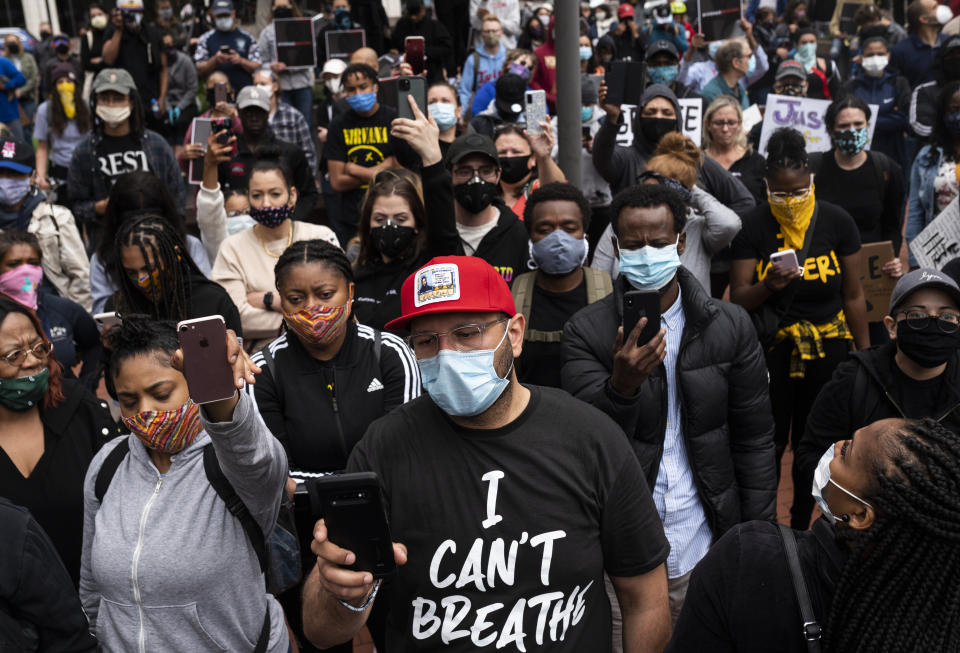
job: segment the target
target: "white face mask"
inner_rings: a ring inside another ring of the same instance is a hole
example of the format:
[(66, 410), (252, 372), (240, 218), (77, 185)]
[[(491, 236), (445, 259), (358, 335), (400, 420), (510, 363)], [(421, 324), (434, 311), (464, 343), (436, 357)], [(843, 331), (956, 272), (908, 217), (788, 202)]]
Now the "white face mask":
[(342, 88), (342, 82), (341, 77), (333, 77), (325, 80), (324, 83), (327, 89), (333, 94), (337, 94), (341, 92)]
[(129, 118), (131, 111), (129, 105), (121, 107), (98, 105), (96, 109), (96, 115), (104, 121), (109, 127), (113, 128), (117, 127)]
[(874, 56), (864, 57), (862, 61), (862, 66), (866, 74), (872, 76), (876, 77), (881, 75), (889, 63), (889, 57), (886, 55), (872, 55)]
[(259, 88), (264, 92), (271, 98), (273, 94), (273, 89), (272, 84), (267, 84), (265, 85), (261, 84), (259, 85), (255, 85)]
[(216, 17), (214, 22), (217, 30), (222, 31), (231, 31), (233, 27), (233, 18), (230, 16), (222, 16), (220, 17)]
[(91, 18), (90, 22), (92, 27), (99, 30), (103, 29), (107, 26), (108, 20), (106, 15), (102, 14), (99, 14)]
[[(815, 499), (821, 511), (831, 523), (835, 523), (839, 520), (831, 511), (822, 493), (827, 484), (831, 483), (852, 498), (868, 507), (873, 507), (868, 503), (861, 499), (838, 484), (830, 478), (830, 464), (834, 457), (834, 453), (835, 445), (831, 445), (825, 452), (818, 463), (815, 473), (812, 488), (812, 495)], [(849, 521), (849, 516), (843, 514), (840, 518), (844, 521)]]

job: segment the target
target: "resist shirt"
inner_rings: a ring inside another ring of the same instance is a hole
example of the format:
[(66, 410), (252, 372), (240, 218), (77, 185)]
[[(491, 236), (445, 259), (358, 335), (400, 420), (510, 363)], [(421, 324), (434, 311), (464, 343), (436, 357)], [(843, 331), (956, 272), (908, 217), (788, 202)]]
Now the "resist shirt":
[(372, 424), (349, 458), (348, 471), (375, 471), (383, 483), (392, 538), (408, 547), (408, 559), (382, 597), (391, 601), (387, 633), (390, 651), (523, 651), (606, 652), (611, 648), (611, 617), (602, 574), (630, 577), (651, 571), (665, 561), (669, 547), (639, 464), (619, 426), (602, 413), (558, 390), (529, 386), (531, 397), (526, 410), (510, 425), (496, 430), (467, 430), (452, 423), (426, 395), (404, 405)]
[[(842, 276), (840, 259), (858, 252), (862, 243), (854, 219), (843, 209), (827, 202), (818, 201), (819, 213), (813, 237), (805, 261), (801, 262), (804, 272), (782, 324), (787, 326), (803, 319), (818, 325), (827, 322), (842, 309)], [(743, 219), (743, 227), (731, 245), (733, 259), (756, 259), (757, 263), (752, 282), (762, 281), (769, 271), (771, 253), (788, 249), (779, 225), (771, 212), (768, 204), (763, 204), (750, 211)], [(768, 301), (777, 301), (773, 296)]]
[(147, 156), (143, 149), (140, 140), (130, 134), (119, 137), (104, 135), (96, 147), (96, 154), (99, 170), (109, 181), (109, 186), (112, 187), (116, 177), (127, 172), (138, 171), (150, 171)]

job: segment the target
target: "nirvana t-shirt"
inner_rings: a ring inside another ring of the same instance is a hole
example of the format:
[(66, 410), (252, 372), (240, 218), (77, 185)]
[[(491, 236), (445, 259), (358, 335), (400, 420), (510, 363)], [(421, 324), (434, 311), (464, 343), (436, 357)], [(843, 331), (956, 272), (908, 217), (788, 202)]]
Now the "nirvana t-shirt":
[(526, 651), (603, 652), (611, 650), (611, 618), (602, 575), (630, 577), (647, 573), (665, 561), (669, 547), (638, 461), (619, 427), (604, 414), (558, 390), (528, 386), (531, 394), (528, 408), (506, 428), (474, 431), (455, 426), (426, 395), (404, 405), (373, 423), (351, 454), (348, 471), (376, 471), (384, 487), (392, 539), (407, 545), (408, 561), (397, 573), (384, 597), (390, 601), (387, 635), (389, 651)]
[[(393, 138), (389, 136), (390, 124), (397, 116), (396, 110), (381, 103), (376, 113), (367, 117), (362, 117), (352, 110), (348, 110), (333, 119), (328, 128), (328, 137), (324, 148), (326, 160), (352, 163), (365, 167), (373, 167), (381, 163), (387, 158), (394, 154)], [(366, 185), (342, 194), (343, 199), (341, 217), (343, 224), (356, 225), (359, 217), (359, 208), (363, 198)]]
[[(548, 332), (562, 330), (567, 320), (588, 303), (585, 279), (579, 286), (568, 292), (556, 293), (548, 291), (534, 284), (533, 294), (530, 312), (530, 322), (527, 327), (527, 334), (532, 330)], [(547, 342), (524, 340), (522, 353), (517, 362), (518, 377), (522, 382), (560, 388), (562, 362), (560, 342)]]
[[(800, 283), (782, 323), (787, 326), (803, 319), (818, 325), (827, 322), (842, 309), (842, 272), (840, 259), (858, 252), (861, 244), (857, 227), (850, 215), (840, 207), (826, 202), (818, 201), (819, 213), (812, 240), (804, 261), (800, 262), (804, 271), (802, 277), (792, 283)], [(754, 282), (763, 281), (770, 268), (769, 257), (771, 253), (788, 249), (779, 225), (773, 216), (768, 205), (764, 204), (753, 209), (743, 219), (743, 227), (731, 245), (733, 259), (756, 259), (757, 263), (753, 278)], [(772, 296), (767, 302), (778, 301)]]
[(936, 408), (941, 407), (939, 413), (943, 412), (941, 397), (945, 375), (941, 374), (931, 379), (925, 380), (917, 380), (908, 376), (895, 366), (894, 372), (896, 381), (895, 386), (895, 399), (906, 417), (913, 419), (919, 419), (925, 417), (936, 419), (941, 417)]
[(117, 176), (125, 173), (135, 171), (149, 171), (147, 156), (142, 147), (141, 141), (131, 134), (119, 137), (104, 135), (102, 139), (97, 145), (96, 153), (99, 170), (108, 179), (111, 188)]

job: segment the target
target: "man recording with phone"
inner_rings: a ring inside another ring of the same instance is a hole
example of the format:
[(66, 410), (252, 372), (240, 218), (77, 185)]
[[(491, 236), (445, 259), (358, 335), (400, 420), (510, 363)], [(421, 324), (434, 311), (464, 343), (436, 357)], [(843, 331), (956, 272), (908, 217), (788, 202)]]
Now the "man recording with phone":
[[(672, 549), (666, 562), (672, 618), (678, 617), (693, 567), (724, 532), (741, 521), (775, 519), (777, 479), (774, 464), (773, 421), (769, 404), (764, 357), (748, 314), (737, 306), (711, 298), (691, 273), (681, 266), (679, 256), (686, 245), (686, 208), (679, 193), (665, 186), (640, 184), (616, 195), (611, 206), (621, 273), (612, 294), (580, 311), (566, 323), (563, 338), (563, 387), (575, 397), (587, 401), (614, 419), (626, 434), (641, 465)], [(632, 327), (627, 322), (628, 300), (646, 306), (646, 314)], [(653, 319), (660, 327), (648, 328)]]
[[(490, 647), (546, 651), (604, 651), (610, 648), (610, 614), (602, 583), (606, 572), (625, 608), (623, 648), (632, 653), (662, 651), (670, 631), (663, 563), (668, 548), (641, 470), (617, 426), (600, 412), (554, 389), (519, 384), (514, 361), (521, 353), (525, 324), (503, 279), (490, 265), (475, 257), (437, 257), (406, 279), (401, 290), (402, 315), (386, 327), (408, 330), (426, 393), (374, 422), (350, 456), (348, 472), (374, 471), (383, 485), (397, 569), (381, 599), (391, 602), (386, 633), (390, 650), (433, 650), (470, 651)], [(363, 627), (381, 583), (370, 570), (347, 570), (358, 556), (327, 539), (328, 523), (317, 522), (311, 547), (319, 559), (304, 588), (304, 629), (315, 646), (328, 647), (350, 639)]]
[(238, 90), (252, 83), (252, 73), (262, 65), (262, 61), (257, 40), (249, 33), (239, 27), (236, 18), (236, 14), (232, 0), (213, 0), (210, 6), (210, 12), (213, 17), (215, 28), (206, 32), (199, 38), (194, 56), (198, 77), (206, 77), (216, 69), (226, 73), (233, 89)]

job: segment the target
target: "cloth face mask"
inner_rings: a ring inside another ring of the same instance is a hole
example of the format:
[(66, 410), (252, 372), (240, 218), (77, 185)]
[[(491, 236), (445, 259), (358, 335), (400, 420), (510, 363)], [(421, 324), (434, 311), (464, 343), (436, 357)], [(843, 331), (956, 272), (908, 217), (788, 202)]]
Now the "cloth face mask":
[(41, 266), (26, 264), (22, 264), (0, 275), (0, 291), (21, 304), (35, 310), (37, 309), (37, 293), (39, 284), (43, 278), (43, 271)]
[(310, 344), (317, 345), (330, 341), (342, 332), (346, 325), (349, 314), (347, 308), (350, 303), (349, 299), (346, 304), (338, 307), (327, 307), (319, 305), (311, 306), (292, 314), (283, 311), (285, 323), (305, 341)]
[(175, 454), (192, 444), (203, 428), (200, 418), (199, 406), (190, 399), (176, 410), (156, 411), (142, 411), (131, 417), (123, 417), (122, 422), (147, 448), (167, 454)]

